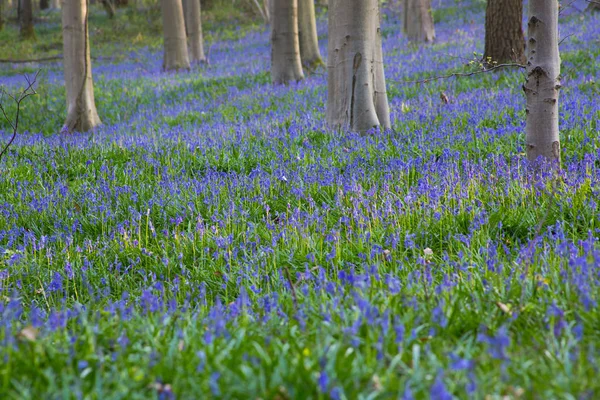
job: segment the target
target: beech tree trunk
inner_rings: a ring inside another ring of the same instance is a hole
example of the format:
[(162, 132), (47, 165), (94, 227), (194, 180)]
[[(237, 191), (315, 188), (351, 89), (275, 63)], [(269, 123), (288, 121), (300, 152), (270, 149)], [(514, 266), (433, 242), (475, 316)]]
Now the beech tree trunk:
[(201, 6), (199, 0), (184, 0), (183, 4), (185, 21), (186, 33), (189, 40), (189, 50), (191, 62), (195, 63), (207, 61), (204, 53), (202, 28), (201, 21)]
[(190, 69), (190, 64), (188, 54), (183, 11), (181, 0), (160, 0), (163, 19), (164, 47), (163, 70), (166, 71), (184, 69)]
[(88, 8), (86, 0), (62, 0), (62, 22), (64, 53), (63, 58), (64, 67), (65, 85), (67, 93), (67, 115), (65, 127), (68, 132), (78, 131), (83, 132), (92, 129), (101, 123), (96, 109), (94, 97), (88, 30)]
[(561, 86), (560, 77), (560, 58), (558, 44), (558, 0), (529, 0), (527, 79), (523, 88), (526, 95), (526, 148), (527, 156), (530, 161), (536, 161), (539, 157), (543, 157), (552, 162), (560, 162), (560, 149), (558, 111), (559, 90)]
[(404, 18), (403, 29), (409, 40), (415, 42), (433, 42), (435, 38), (435, 31), (431, 5), (431, 0), (404, 0)]
[(523, 9), (523, 0), (488, 0), (487, 4), (485, 22), (485, 38), (484, 63), (490, 64), (495, 63), (507, 63), (511, 62), (524, 64), (526, 60), (525, 51), (525, 40), (522, 27)]
[(35, 39), (35, 34), (33, 20), (33, 5), (32, 0), (21, 0), (20, 19), (20, 34), (22, 38), (27, 39)]
[(284, 84), (294, 81), (298, 81), (304, 78), (300, 55), (298, 27), (297, 0), (273, 0), (271, 16), (272, 16), (271, 48), (271, 72), (273, 84)]
[(318, 40), (314, 2), (314, 0), (298, 0), (298, 17), (299, 39), (301, 60), (303, 67), (312, 70), (323, 64), (318, 44)]
[(329, 13), (328, 72), (328, 95), (326, 115), (329, 125), (363, 133), (374, 127), (391, 128), (383, 63), (378, 0), (330, 0)]

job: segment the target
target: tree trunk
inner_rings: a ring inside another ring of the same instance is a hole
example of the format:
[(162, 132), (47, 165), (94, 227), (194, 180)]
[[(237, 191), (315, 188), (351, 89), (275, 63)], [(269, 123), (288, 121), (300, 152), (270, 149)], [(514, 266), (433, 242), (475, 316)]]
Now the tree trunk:
[(309, 70), (313, 70), (323, 64), (318, 44), (318, 39), (314, 4), (314, 0), (298, 0), (298, 17), (299, 39), (301, 59), (302, 65)]
[(35, 34), (33, 20), (33, 5), (32, 0), (21, 0), (20, 26), (20, 34), (22, 38), (27, 39), (35, 39)]
[(61, 8), (60, 1), (61, 0), (51, 0), (51, 8), (55, 9), (59, 9)]
[(403, 29), (409, 40), (415, 42), (433, 42), (435, 38), (435, 31), (433, 17), (431, 7), (431, 0), (404, 0), (404, 18)]
[(101, 0), (101, 2), (109, 18), (110, 19), (114, 18), (115, 14), (115, 7), (112, 1), (110, 0)]
[(487, 4), (485, 22), (485, 47), (483, 60), (485, 64), (502, 63), (507, 63), (511, 62), (524, 64), (526, 60), (525, 53), (525, 41), (522, 27), (523, 9), (523, 0), (488, 0)]
[(272, 7), (272, 23), (271, 42), (272, 46), (271, 57), (271, 72), (273, 84), (285, 84), (291, 81), (298, 81), (304, 78), (300, 55), (299, 44), (297, 7), (297, 0), (274, 0)]
[(65, 82), (67, 94), (67, 115), (65, 127), (68, 132), (78, 131), (84, 132), (94, 128), (101, 123), (95, 106), (88, 32), (88, 8), (86, 0), (63, 0), (62, 7), (62, 21), (64, 54), (63, 58)]
[(5, 4), (5, 0), (0, 0), (0, 31), (2, 31), (4, 26), (4, 16)]
[(558, 104), (560, 84), (560, 60), (558, 44), (558, 2), (554, 0), (529, 0), (528, 45), (527, 76), (525, 85), (523, 86), (526, 96), (526, 148), (527, 156), (530, 161), (535, 161), (541, 156), (552, 162), (560, 162), (560, 149), (558, 111)]
[(319, 5), (327, 7), (329, 6), (329, 4), (328, 0), (319, 0), (318, 3), (319, 1)]
[(40, 8), (41, 10), (45, 10), (49, 8), (49, 0), (40, 0)]
[(591, 0), (588, 4), (586, 11), (600, 11), (600, 1), (598, 0)]
[(160, 0), (161, 4), (163, 20), (164, 46), (163, 71), (167, 71), (183, 69), (190, 69), (190, 64), (188, 54), (183, 9), (181, 0)]
[(203, 38), (201, 20), (201, 6), (199, 0), (184, 0), (183, 2), (186, 32), (190, 43), (190, 58), (192, 63), (206, 62), (203, 45)]
[(374, 127), (391, 128), (384, 74), (378, 0), (331, 0), (329, 11), (328, 76), (327, 122), (332, 126), (360, 132), (365, 132)]

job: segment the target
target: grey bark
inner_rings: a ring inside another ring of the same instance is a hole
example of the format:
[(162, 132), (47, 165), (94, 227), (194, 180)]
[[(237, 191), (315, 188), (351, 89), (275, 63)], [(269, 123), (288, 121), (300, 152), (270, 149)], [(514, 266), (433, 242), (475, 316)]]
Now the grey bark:
[(378, 0), (330, 0), (329, 12), (328, 73), (328, 95), (326, 115), (328, 124), (332, 126), (359, 132), (365, 132), (374, 127), (391, 128), (383, 62)]
[(314, 0), (298, 0), (298, 20), (299, 36), (300, 50), (302, 65), (309, 70), (313, 70), (323, 64), (318, 44), (318, 40), (314, 2)]
[(204, 53), (202, 28), (201, 21), (201, 9), (200, 0), (184, 0), (183, 2), (186, 32), (189, 42), (189, 53), (190, 61), (194, 63), (204, 62), (206, 61), (206, 57)]
[(271, 16), (272, 16), (272, 21), (271, 42), (272, 46), (271, 57), (271, 72), (273, 84), (285, 84), (294, 81), (298, 81), (304, 78), (300, 55), (298, 29), (297, 0), (273, 0)]
[(101, 123), (95, 105), (88, 31), (88, 8), (86, 0), (62, 0), (62, 24), (64, 52), (63, 58), (65, 82), (67, 94), (67, 116), (65, 124), (66, 130), (70, 132), (77, 131), (88, 131)]
[(525, 52), (525, 40), (522, 26), (523, 14), (523, 0), (488, 0), (486, 9), (485, 24), (485, 44), (484, 57), (483, 61), (490, 64), (494, 62), (501, 63), (513, 62), (518, 63), (525, 63), (526, 59)]
[(560, 77), (560, 58), (558, 44), (558, 2), (554, 0), (529, 0), (527, 75), (526, 82), (523, 88), (526, 95), (526, 152), (529, 160), (534, 161), (541, 157), (554, 162), (560, 162), (560, 148), (558, 110), (559, 90), (561, 86)]
[(20, 25), (20, 34), (22, 38), (27, 39), (35, 39), (35, 34), (33, 20), (33, 5), (32, 0), (21, 0)]
[(186, 69), (190, 69), (190, 64), (188, 53), (185, 26), (182, 3), (181, 0), (160, 0), (163, 20), (164, 46), (163, 71)]
[(435, 38), (435, 31), (431, 5), (431, 0), (404, 0), (404, 12), (403, 29), (409, 40), (415, 42), (433, 42)]

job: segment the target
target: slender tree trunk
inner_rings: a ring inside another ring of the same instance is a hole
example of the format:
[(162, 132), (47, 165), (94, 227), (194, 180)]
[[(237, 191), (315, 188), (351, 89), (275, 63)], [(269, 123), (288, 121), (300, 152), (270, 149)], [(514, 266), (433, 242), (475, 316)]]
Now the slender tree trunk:
[(190, 64), (188, 54), (183, 9), (181, 0), (160, 0), (161, 4), (163, 20), (164, 44), (164, 49), (163, 70), (167, 71), (183, 69), (190, 69)]
[(301, 59), (302, 65), (309, 70), (313, 70), (323, 64), (318, 44), (318, 40), (314, 2), (314, 0), (298, 0), (298, 17), (299, 39)]
[(522, 64), (526, 62), (525, 51), (525, 41), (522, 27), (523, 9), (523, 0), (488, 0), (487, 4), (485, 22), (485, 48), (483, 61), (488, 64), (513, 62)]
[(330, 0), (329, 19), (328, 64), (328, 82), (327, 121), (331, 126), (361, 132), (365, 132), (374, 127), (391, 128), (383, 63), (378, 0)]
[(600, 1), (598, 0), (591, 0), (588, 4), (586, 11), (600, 11)]
[(51, 8), (56, 9), (60, 9), (61, 7), (60, 0), (51, 0)]
[(0, 0), (0, 31), (2, 31), (4, 26), (4, 18), (5, 4), (5, 0)]
[(40, 0), (40, 8), (41, 10), (45, 10), (49, 8), (49, 0)]
[(526, 148), (527, 156), (530, 161), (535, 161), (541, 156), (552, 162), (560, 162), (559, 118), (558, 109), (559, 90), (561, 86), (560, 77), (560, 58), (558, 44), (558, 0), (529, 0), (528, 45), (527, 75), (526, 82), (523, 87), (526, 95)]
[(202, 62), (206, 62), (203, 45), (203, 38), (201, 20), (201, 6), (199, 0), (184, 0), (183, 2), (185, 21), (186, 32), (189, 39), (190, 48), (189, 50), (191, 62), (195, 63)]
[(291, 81), (298, 81), (304, 78), (300, 55), (298, 28), (297, 0), (273, 0), (272, 13), (272, 23), (271, 42), (272, 46), (271, 57), (271, 72), (273, 84), (285, 84)]
[(21, 0), (20, 28), (20, 34), (22, 38), (27, 39), (35, 39), (35, 34), (33, 20), (33, 5), (32, 0)]
[(101, 2), (107, 14), (110, 19), (114, 18), (115, 14), (115, 6), (112, 1), (113, 0), (101, 0)]
[(78, 131), (83, 132), (92, 129), (101, 123), (96, 109), (94, 97), (88, 30), (88, 6), (85, 0), (62, 0), (62, 21), (64, 52), (63, 58), (65, 82), (67, 94), (67, 115), (65, 127), (68, 132)]
[(435, 31), (431, 5), (431, 0), (404, 0), (404, 20), (403, 29), (409, 40), (415, 42), (433, 42), (435, 38)]

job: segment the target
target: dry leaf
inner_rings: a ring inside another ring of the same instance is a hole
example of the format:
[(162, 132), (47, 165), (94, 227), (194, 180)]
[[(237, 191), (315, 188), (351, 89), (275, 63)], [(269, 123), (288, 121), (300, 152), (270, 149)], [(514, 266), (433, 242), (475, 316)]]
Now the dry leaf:
[(34, 326), (29, 325), (21, 330), (18, 335), (19, 339), (26, 340), (30, 342), (35, 342), (37, 338), (38, 330), (39, 329), (32, 327)]
[(506, 314), (510, 316), (512, 316), (512, 311), (510, 305), (505, 304), (498, 301), (498, 302), (495, 303), (500, 310)]

